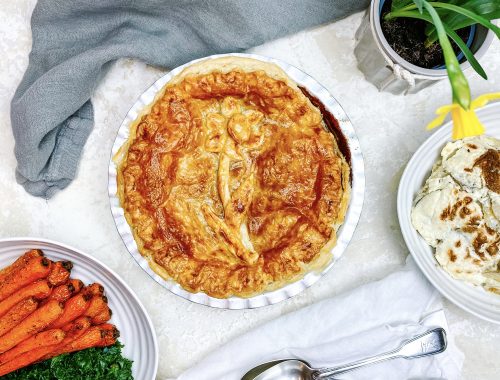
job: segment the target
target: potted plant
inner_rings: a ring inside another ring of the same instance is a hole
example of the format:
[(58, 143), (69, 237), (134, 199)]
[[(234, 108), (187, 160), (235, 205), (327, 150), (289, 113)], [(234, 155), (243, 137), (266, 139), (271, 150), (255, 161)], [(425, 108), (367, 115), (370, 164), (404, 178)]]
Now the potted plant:
[[(370, 8), (367, 12), (356, 34), (356, 42), (355, 53), (359, 68), (368, 80), (377, 86), (379, 90), (399, 94), (414, 93), (448, 76), (444, 60), (442, 47), (438, 37), (435, 23), (428, 10), (417, 5), (422, 2), (410, 0), (372, 0)], [(500, 38), (500, 29), (490, 21), (500, 17), (500, 0), (445, 0), (428, 2), (431, 9), (435, 10), (442, 22), (445, 33), (453, 41), (452, 48), (460, 65), (460, 71), (473, 67), (483, 78), (487, 77), (477, 60), (487, 51), (495, 34)]]

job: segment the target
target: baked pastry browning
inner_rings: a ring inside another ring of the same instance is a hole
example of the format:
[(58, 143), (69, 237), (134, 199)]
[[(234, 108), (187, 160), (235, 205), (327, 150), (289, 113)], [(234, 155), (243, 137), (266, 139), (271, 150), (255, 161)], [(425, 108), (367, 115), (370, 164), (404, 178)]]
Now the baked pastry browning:
[(152, 269), (165, 278), (171, 278), (190, 292), (204, 292), (212, 297), (226, 298), (233, 295), (245, 297), (280, 287), (301, 277), (305, 272), (320, 268), (330, 261), (337, 230), (344, 218), (349, 196), (349, 165), (339, 150), (334, 136), (326, 130), (321, 113), (278, 66), (250, 59), (232, 57), (212, 60), (193, 65), (172, 79), (131, 129), (130, 139), (118, 154), (118, 195), (141, 254), (148, 260)]

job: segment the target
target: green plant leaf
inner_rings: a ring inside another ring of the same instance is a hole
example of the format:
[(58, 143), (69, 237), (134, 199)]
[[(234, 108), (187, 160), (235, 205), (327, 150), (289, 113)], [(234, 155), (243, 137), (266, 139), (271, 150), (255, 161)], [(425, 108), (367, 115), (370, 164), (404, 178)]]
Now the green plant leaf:
[[(456, 2), (456, 5), (464, 8), (490, 21), (496, 19), (500, 18), (500, 0), (469, 0), (465, 1), (463, 0)], [(440, 11), (440, 16), (444, 24), (455, 30), (461, 29), (476, 24), (476, 21), (470, 19), (462, 14), (441, 8)], [(427, 44), (427, 46), (438, 40), (434, 25), (429, 25), (426, 28)], [(443, 17), (442, 11), (444, 10), (445, 12)]]
[[(477, 23), (473, 20), (469, 18), (459, 14), (457, 14), (457, 17), (451, 20), (454, 24), (449, 26), (455, 30), (460, 29), (468, 26), (476, 24)], [(481, 14), (482, 15), (480, 16), (489, 21), (494, 20), (500, 18), (500, 9), (494, 11), (489, 13)]]
[[(489, 21), (500, 18), (500, 0), (450, 0), (443, 4), (454, 6), (461, 7)], [(448, 9), (440, 8), (436, 7), (436, 10), (440, 17), (443, 23), (447, 25), (454, 30), (460, 29), (477, 23), (479, 21), (470, 21), (469, 17), (455, 11)], [(426, 25), (426, 36), (429, 36), (429, 45), (437, 40), (437, 33), (433, 24)], [(421, 8), (416, 4), (422, 1), (418, 0), (412, 4), (399, 8), (398, 11), (408, 11)], [(396, 18), (396, 15), (391, 15), (391, 17), (386, 17), (386, 19)], [(430, 4), (433, 5), (437, 2), (431, 1)]]
[(452, 89), (453, 98), (463, 109), (468, 110), (470, 106), (471, 99), (470, 90), (467, 80), (461, 70), (460, 65), (446, 33), (444, 26), (438, 14), (431, 4), (430, 4), (425, 0), (419, 0), (432, 19), (438, 34), (438, 39), (442, 49), (448, 75)]
[(420, 0), (413, 0), (413, 5), (402, 5), (403, 1), (399, 2), (400, 9), (391, 12), (384, 17), (388, 20), (399, 17), (411, 17), (424, 20), (428, 23), (426, 27), (426, 47), (438, 40), (442, 48), (447, 71), (453, 91), (453, 98), (466, 110), (470, 105), (470, 91), (468, 83), (463, 74), (448, 37), (452, 38), (476, 72), (483, 78), (487, 79), (486, 73), (471, 51), (458, 35), (455, 30), (475, 24), (480, 24), (491, 30), (500, 38), (500, 29), (489, 20), (500, 16), (500, 0), (451, 0), (447, 2)]
[[(456, 32), (455, 32), (450, 28), (447, 25), (443, 24), (446, 32), (455, 42), (459, 47), (468, 61), (470, 62), (471, 66), (479, 75), (485, 79), (487, 79), (487, 75), (486, 73), (471, 51)], [(399, 12), (400, 17), (405, 17), (419, 19), (427, 22), (428, 23), (433, 23), (432, 18), (427, 14), (421, 14), (415, 10), (413, 11)]]
[(393, 0), (392, 3), (391, 7), (391, 11), (399, 10), (400, 9), (407, 6), (408, 5), (413, 3), (413, 0)]
[(421, 14), (423, 13), (424, 1), (425, 0), (413, 0), (413, 1)]
[(472, 52), (457, 33), (445, 25), (445, 29), (447, 33), (453, 40), (458, 46), (464, 54), (465, 57), (469, 62), (474, 70), (484, 79), (488, 79), (487, 75), (483, 68), (477, 60)]
[[(474, 20), (467, 18), (463, 18), (460, 22), (453, 27), (449, 27), (454, 30), (458, 30), (464, 28), (477, 24)], [(437, 34), (434, 27), (433, 31), (427, 38), (426, 44), (429, 45), (437, 41)], [(500, 18), (500, 10), (494, 13), (488, 14), (488, 19), (494, 20)]]
[(471, 10), (475, 11), (475, 13), (482, 15), (484, 15), (497, 12), (500, 8), (500, 3), (492, 1), (487, 1), (483, 4), (479, 4), (474, 6)]
[(477, 23), (482, 25), (487, 28), (491, 30), (496, 34), (499, 39), (500, 37), (500, 28), (495, 25), (485, 18), (467, 9), (451, 4), (440, 2), (432, 2), (432, 7), (443, 8), (463, 15), (464, 16), (469, 18)]

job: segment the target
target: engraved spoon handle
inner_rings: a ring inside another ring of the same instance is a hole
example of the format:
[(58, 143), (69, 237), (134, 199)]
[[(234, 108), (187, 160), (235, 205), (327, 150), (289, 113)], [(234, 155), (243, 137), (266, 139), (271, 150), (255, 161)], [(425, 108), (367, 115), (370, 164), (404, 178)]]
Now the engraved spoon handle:
[(371, 357), (365, 359), (350, 363), (330, 368), (319, 369), (313, 372), (312, 379), (326, 379), (332, 376), (351, 371), (367, 365), (369, 365), (396, 358), (412, 359), (437, 354), (442, 352), (446, 349), (447, 343), (445, 330), (441, 328), (435, 328), (413, 338), (405, 341), (397, 348), (394, 350)]

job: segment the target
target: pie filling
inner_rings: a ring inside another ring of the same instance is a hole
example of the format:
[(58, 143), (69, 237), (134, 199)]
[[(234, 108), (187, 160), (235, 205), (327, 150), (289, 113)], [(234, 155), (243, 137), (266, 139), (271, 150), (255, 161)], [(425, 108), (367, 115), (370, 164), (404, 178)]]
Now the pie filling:
[(138, 120), (124, 149), (118, 169), (118, 184), (120, 201), (141, 253), (160, 276), (172, 279), (191, 292), (204, 292), (212, 297), (225, 298), (233, 295), (246, 297), (277, 288), (300, 278), (309, 270), (320, 268), (330, 261), (337, 230), (344, 218), (349, 196), (349, 166), (339, 150), (334, 136), (326, 130), (320, 111), (291, 82), (268, 75), (265, 70), (248, 71), (233, 69), (227, 72), (219, 71), (188, 75), (168, 84), (147, 113)]

